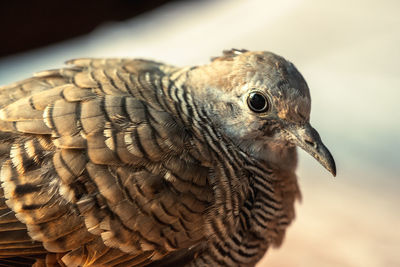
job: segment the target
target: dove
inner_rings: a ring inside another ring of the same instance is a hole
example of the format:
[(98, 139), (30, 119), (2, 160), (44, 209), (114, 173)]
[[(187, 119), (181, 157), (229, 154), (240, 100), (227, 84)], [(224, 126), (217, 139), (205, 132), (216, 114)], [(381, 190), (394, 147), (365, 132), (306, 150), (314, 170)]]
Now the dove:
[(23, 266), (254, 266), (270, 247), (279, 247), (295, 215), (294, 204), (300, 193), (296, 175), (297, 146), (306, 151), (335, 176), (336, 169), (333, 157), (310, 122), (311, 99), (307, 83), (292, 63), (273, 53), (231, 49), (202, 66), (179, 67), (143, 59), (96, 59), (84, 58), (69, 61), (65, 68), (38, 72), (32, 77), (0, 88), (0, 265)]

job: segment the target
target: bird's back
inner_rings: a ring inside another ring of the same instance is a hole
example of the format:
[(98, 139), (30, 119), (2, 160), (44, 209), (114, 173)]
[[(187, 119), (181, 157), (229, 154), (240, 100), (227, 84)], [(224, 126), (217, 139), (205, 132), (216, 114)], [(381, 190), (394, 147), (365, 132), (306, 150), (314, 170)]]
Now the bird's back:
[(189, 148), (194, 145), (181, 122), (175, 115), (178, 108), (170, 101), (177, 89), (168, 76), (179, 69), (149, 61), (139, 60), (103, 60), (81, 59), (70, 62), (73, 67), (38, 73), (35, 77), (0, 88), (0, 157), (1, 162), (0, 213), (0, 264), (31, 263), (38, 259), (36, 264), (96, 265), (113, 266), (140, 266), (175, 253), (200, 243), (203, 238), (203, 215), (212, 197), (208, 182), (207, 151)]

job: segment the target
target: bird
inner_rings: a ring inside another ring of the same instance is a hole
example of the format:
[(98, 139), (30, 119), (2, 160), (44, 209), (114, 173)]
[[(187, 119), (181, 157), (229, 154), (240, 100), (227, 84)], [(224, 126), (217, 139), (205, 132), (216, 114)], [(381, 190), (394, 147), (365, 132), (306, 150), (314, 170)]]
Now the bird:
[(68, 61), (64, 68), (38, 72), (32, 77), (0, 88), (0, 266), (255, 266), (270, 247), (279, 247), (295, 215), (294, 204), (301, 197), (296, 174), (298, 147), (306, 151), (331, 173), (336, 176), (335, 160), (310, 122), (311, 98), (307, 82), (293, 64), (272, 52), (230, 49), (203, 65), (179, 67), (145, 59), (107, 58), (82, 58)]

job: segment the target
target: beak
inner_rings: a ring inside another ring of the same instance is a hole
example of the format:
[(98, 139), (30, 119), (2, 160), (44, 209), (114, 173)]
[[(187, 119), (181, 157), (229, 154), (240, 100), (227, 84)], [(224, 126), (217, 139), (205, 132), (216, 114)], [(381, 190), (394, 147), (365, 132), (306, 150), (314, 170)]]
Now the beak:
[(291, 126), (288, 130), (289, 135), (291, 136), (291, 140), (294, 144), (298, 146), (307, 152), (312, 156), (324, 167), (330, 172), (331, 172), (333, 176), (336, 176), (336, 166), (333, 157), (329, 151), (323, 143), (317, 131), (308, 123), (301, 126), (297, 125)]

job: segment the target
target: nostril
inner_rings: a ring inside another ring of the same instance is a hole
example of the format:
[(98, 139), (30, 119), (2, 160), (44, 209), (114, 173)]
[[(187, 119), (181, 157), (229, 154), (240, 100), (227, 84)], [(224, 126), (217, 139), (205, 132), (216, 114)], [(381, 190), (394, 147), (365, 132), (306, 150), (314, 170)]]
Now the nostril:
[(305, 139), (305, 143), (306, 143), (311, 146), (315, 148), (316, 148), (316, 143), (312, 141), (306, 140)]

